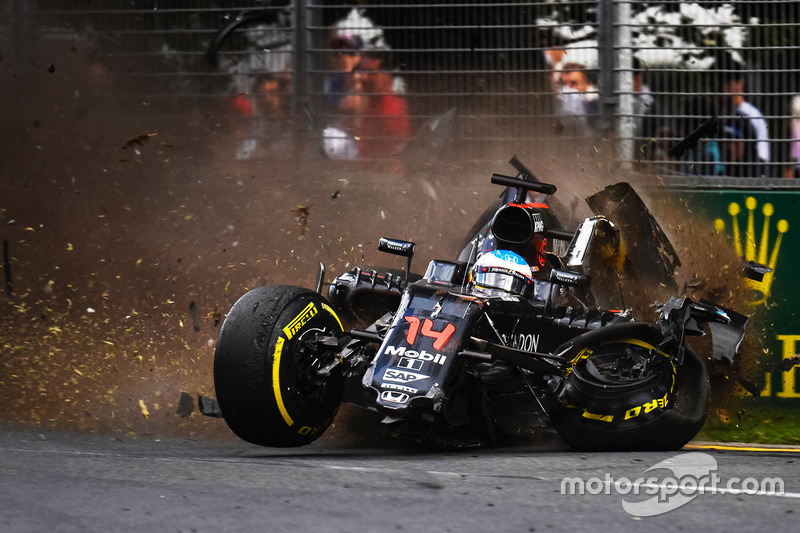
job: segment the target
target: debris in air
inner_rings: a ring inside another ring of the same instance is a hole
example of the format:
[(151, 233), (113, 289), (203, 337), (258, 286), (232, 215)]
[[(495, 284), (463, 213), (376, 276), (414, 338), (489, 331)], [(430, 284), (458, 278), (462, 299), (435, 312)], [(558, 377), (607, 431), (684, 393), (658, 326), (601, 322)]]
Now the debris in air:
[(794, 356), (789, 358), (783, 359), (776, 365), (776, 370), (786, 372), (798, 365), (800, 365), (800, 354), (795, 354)]
[(151, 137), (158, 135), (157, 133), (145, 133), (132, 138), (127, 141), (120, 149), (126, 149), (134, 145), (143, 146), (147, 141)]
[(738, 378), (738, 383), (749, 393), (753, 396), (757, 398), (761, 396), (761, 390), (754, 384), (742, 378)]
[(302, 228), (301, 233), (301, 237), (307, 230), (308, 220), (310, 213), (310, 205), (306, 206), (298, 205), (297, 208), (292, 211), (295, 215), (295, 219)]
[(197, 309), (196, 305), (194, 301), (192, 301), (189, 306), (190, 314), (192, 318), (193, 322), (194, 331), (199, 332), (200, 330), (200, 326)]
[(199, 409), (201, 413), (205, 416), (217, 418), (223, 418), (222, 412), (221, 412), (218, 401), (216, 399), (200, 395), (199, 394), (198, 399)]
[(183, 418), (187, 418), (191, 416), (194, 411), (194, 401), (191, 395), (186, 392), (181, 392), (178, 404), (177, 414)]

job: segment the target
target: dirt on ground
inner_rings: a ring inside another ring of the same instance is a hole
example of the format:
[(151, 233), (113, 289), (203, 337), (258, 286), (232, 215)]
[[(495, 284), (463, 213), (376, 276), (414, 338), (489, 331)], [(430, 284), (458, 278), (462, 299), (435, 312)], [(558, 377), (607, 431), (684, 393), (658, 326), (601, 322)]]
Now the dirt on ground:
[[(179, 114), (158, 113), (131, 99), (116, 99), (113, 67), (78, 49), (67, 47), (34, 54), (26, 65), (0, 60), (0, 83), (8, 96), (0, 104), (0, 238), (4, 245), (4, 290), (0, 294), (0, 419), (53, 428), (139, 434), (230, 436), (223, 421), (200, 416), (196, 404), (198, 395), (214, 396), (212, 373), (214, 345), (227, 309), (247, 290), (265, 284), (291, 284), (313, 288), (319, 263), (326, 266), (328, 279), (356, 265), (404, 266), (403, 259), (377, 253), (376, 242), (383, 235), (417, 242), (416, 271), (434, 257), (453, 258), (476, 217), (501, 191), (488, 182), (492, 171), (514, 174), (511, 168), (449, 160), (410, 160), (405, 174), (366, 172), (320, 159), (310, 150), (278, 158), (235, 159), (240, 139), (200, 107)], [(608, 184), (628, 180), (644, 187), (658, 184), (659, 176), (636, 174), (611, 163), (611, 149), (605, 145), (569, 148), (557, 142), (545, 147), (510, 146), (506, 154), (480, 154), (501, 163), (516, 153), (545, 180), (556, 183), (564, 215), (574, 221), (590, 214), (581, 199)], [(695, 223), (681, 202), (660, 196), (647, 199), (684, 260), (679, 287), (685, 292), (716, 296), (721, 303), (737, 307), (736, 256), (713, 235), (713, 224)], [(345, 409), (328, 438), (344, 438), (354, 432), (359, 419)]]

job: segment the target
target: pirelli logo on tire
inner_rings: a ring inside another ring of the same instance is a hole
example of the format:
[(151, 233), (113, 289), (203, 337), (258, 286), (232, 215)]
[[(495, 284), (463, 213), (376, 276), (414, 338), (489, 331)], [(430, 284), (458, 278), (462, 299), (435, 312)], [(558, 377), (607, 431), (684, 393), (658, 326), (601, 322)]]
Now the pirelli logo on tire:
[(319, 312), (313, 301), (311, 302), (286, 326), (283, 329), (288, 341), (313, 317)]

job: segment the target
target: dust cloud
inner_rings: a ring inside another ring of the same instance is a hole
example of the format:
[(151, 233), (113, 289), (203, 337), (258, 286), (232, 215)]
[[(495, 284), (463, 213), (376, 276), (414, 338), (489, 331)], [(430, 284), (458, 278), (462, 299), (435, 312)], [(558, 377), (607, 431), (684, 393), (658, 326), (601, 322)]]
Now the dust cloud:
[[(181, 396), (214, 395), (212, 373), (214, 346), (225, 313), (244, 291), (266, 283), (313, 286), (319, 262), (326, 266), (329, 278), (359, 264), (402, 268), (403, 260), (377, 253), (377, 238), (385, 236), (416, 241), (415, 271), (435, 257), (452, 258), (475, 217), (500, 194), (489, 182), (491, 172), (514, 173), (510, 167), (450, 161), (418, 161), (405, 176), (368, 174), (313, 158), (301, 160), (234, 159), (239, 139), (200, 107), (177, 114), (155, 112), (134, 99), (117, 98), (113, 72), (125, 71), (126, 65), (110, 65), (75, 48), (33, 51), (27, 65), (0, 60), (0, 83), (8, 96), (0, 104), (0, 156), (3, 162), (0, 184), (0, 238), (6, 243), (8, 283), (0, 297), (0, 419), (47, 428), (125, 433), (132, 435), (230, 436), (223, 422), (186, 411)], [(558, 184), (561, 216), (573, 226), (590, 212), (582, 199), (609, 184), (629, 180), (643, 195), (684, 260), (679, 287), (738, 308), (734, 254), (712, 234), (714, 225), (696, 221), (679, 199), (646, 192), (658, 185), (659, 177), (625, 170), (614, 163), (610, 144), (567, 149), (557, 140), (539, 147), (512, 146), (503, 154), (480, 154), (484, 160), (506, 161), (516, 153), (542, 180)], [(343, 439), (352, 423), (344, 416), (331, 433)]]

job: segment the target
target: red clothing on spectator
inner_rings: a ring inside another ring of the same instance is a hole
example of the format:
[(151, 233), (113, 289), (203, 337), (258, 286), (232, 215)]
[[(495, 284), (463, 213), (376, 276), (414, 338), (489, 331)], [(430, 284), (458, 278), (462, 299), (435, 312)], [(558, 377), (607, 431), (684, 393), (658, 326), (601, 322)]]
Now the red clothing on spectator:
[(373, 97), (359, 129), (359, 158), (366, 159), (383, 159), (395, 157), (402, 149), (408, 141), (410, 134), (410, 129), (407, 106), (405, 99), (392, 94)]

